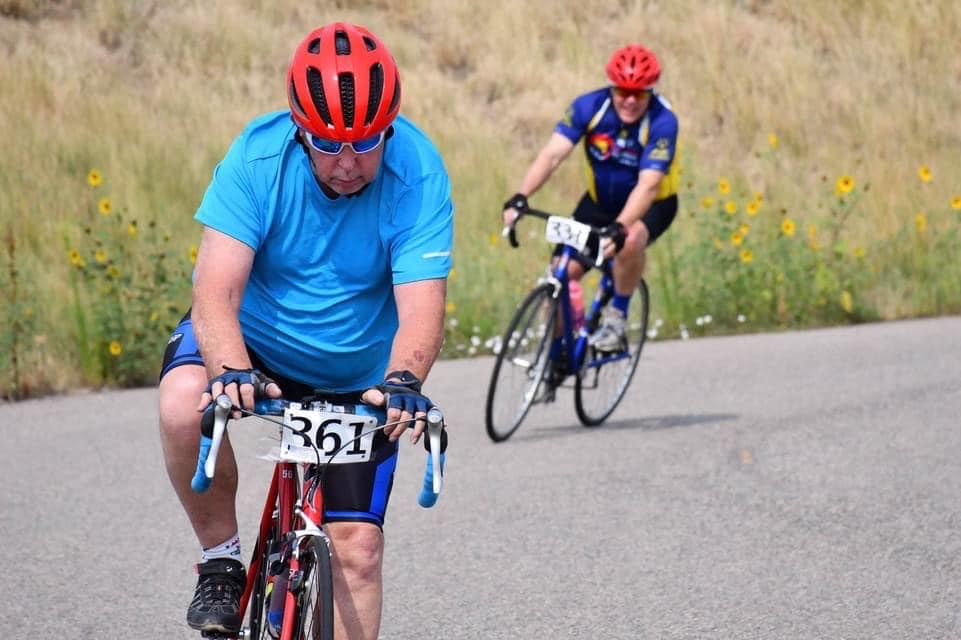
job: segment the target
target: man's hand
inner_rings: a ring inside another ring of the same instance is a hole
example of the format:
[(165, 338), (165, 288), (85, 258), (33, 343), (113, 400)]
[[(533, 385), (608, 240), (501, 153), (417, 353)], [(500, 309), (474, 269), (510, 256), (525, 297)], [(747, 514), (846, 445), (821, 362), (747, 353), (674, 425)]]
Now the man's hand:
[(513, 223), (521, 213), (526, 212), (529, 207), (527, 198), (524, 194), (516, 193), (504, 203), (503, 210), (503, 218), (505, 226)]
[[(206, 390), (201, 397), (200, 403), (197, 408), (198, 413), (204, 411), (213, 399), (224, 393), (229, 396), (233, 405), (244, 409), (253, 410), (255, 401), (263, 397), (276, 398), (282, 395), (281, 389), (274, 381), (256, 369), (235, 369), (224, 365), (225, 372), (211, 379)], [(234, 411), (231, 417), (238, 420), (241, 416), (240, 411)]]
[(617, 220), (600, 230), (600, 237), (609, 241), (601, 244), (604, 246), (604, 252), (605, 258), (610, 259), (623, 249), (627, 236), (627, 231), (624, 225)]
[(415, 375), (408, 371), (389, 373), (385, 378), (384, 382), (365, 391), (362, 398), (368, 404), (387, 408), (387, 423), (399, 422), (399, 424), (386, 427), (384, 431), (391, 442), (396, 441), (409, 426), (413, 427), (411, 442), (417, 443), (426, 427), (426, 413), (434, 405), (421, 391), (421, 382)]

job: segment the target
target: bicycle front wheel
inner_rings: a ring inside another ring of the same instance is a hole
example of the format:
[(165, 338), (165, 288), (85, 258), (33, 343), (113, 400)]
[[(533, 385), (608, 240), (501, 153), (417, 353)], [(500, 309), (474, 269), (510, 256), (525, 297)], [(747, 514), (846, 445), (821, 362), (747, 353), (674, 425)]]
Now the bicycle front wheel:
[(575, 407), (579, 420), (586, 426), (597, 426), (606, 420), (624, 397), (638, 364), (647, 333), (649, 309), (649, 297), (646, 283), (642, 280), (630, 302), (626, 328), (626, 351), (619, 354), (610, 354), (596, 351), (593, 347), (589, 347), (585, 363), (576, 377), (575, 386)]
[[(291, 637), (297, 640), (334, 640), (334, 624), (332, 575), (331, 558), (329, 543), (326, 538), (308, 537), (301, 544), (299, 563), (299, 569), (288, 587), (295, 595), (297, 604), (293, 612), (293, 618), (290, 622), (294, 631)], [(289, 622), (285, 619), (285, 627)]]
[(531, 291), (516, 312), (501, 341), (489, 386), (486, 405), (486, 427), (489, 437), (496, 442), (504, 441), (516, 431), (533, 403), (548, 366), (551, 339), (554, 333), (558, 301), (554, 297), (554, 287), (548, 283), (543, 283)]

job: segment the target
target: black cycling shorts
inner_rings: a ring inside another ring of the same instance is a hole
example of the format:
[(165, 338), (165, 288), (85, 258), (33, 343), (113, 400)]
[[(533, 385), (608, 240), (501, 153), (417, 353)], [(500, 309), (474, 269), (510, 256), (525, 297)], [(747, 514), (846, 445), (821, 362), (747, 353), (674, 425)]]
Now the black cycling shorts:
[[(392, 486), (398, 451), (398, 442), (390, 442), (382, 430), (375, 433), (370, 460), (366, 462), (329, 465), (324, 473), (323, 487), (324, 497), (324, 522), (369, 522), (382, 528)], [(204, 366), (193, 332), (189, 310), (168, 340), (161, 368), (160, 379), (175, 367), (188, 364)], [(253, 366), (275, 381), (280, 387), (286, 399), (297, 400), (314, 394), (315, 390), (308, 385), (289, 379), (266, 366), (261, 359), (248, 346), (248, 352)]]
[[(678, 209), (678, 198), (676, 194), (654, 202), (643, 217), (642, 221), (648, 229), (649, 237), (647, 246), (649, 246), (668, 229), (674, 220)], [(602, 209), (593, 201), (589, 194), (585, 193), (572, 214), (575, 220), (598, 227), (603, 227), (609, 225), (616, 219), (619, 212), (609, 212)], [(594, 258), (578, 253), (573, 256), (587, 271), (594, 266)], [(561, 246), (556, 246), (552, 255), (560, 255), (563, 250)], [(592, 242), (589, 246), (591, 254), (597, 250), (596, 243)]]

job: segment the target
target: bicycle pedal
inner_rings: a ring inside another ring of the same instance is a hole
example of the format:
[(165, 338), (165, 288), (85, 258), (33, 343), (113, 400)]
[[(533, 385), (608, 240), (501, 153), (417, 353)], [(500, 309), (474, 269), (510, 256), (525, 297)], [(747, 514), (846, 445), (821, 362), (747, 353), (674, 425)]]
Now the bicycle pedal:
[(554, 402), (556, 398), (556, 394), (555, 389), (549, 383), (545, 383), (544, 387), (540, 391), (531, 404), (546, 404)]
[(201, 631), (201, 637), (210, 640), (238, 640), (246, 637), (246, 629), (243, 629), (235, 633), (225, 633), (217, 631)]

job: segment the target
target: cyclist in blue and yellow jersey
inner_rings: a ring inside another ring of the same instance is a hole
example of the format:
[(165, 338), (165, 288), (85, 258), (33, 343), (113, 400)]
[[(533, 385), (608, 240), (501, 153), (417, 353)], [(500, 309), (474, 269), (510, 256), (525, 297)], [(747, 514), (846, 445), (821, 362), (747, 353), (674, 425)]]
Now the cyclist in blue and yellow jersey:
[[(591, 338), (591, 343), (602, 352), (623, 350), (628, 301), (643, 276), (646, 247), (659, 237), (673, 222), (678, 207), (676, 154), (678, 122), (668, 102), (653, 89), (662, 72), (659, 62), (653, 53), (641, 45), (631, 44), (615, 51), (605, 68), (610, 85), (577, 97), (527, 171), (517, 192), (504, 205), (504, 224), (510, 224), (527, 206), (527, 199), (543, 185), (583, 137), (589, 186), (574, 212), (574, 219), (597, 226), (606, 226), (611, 241), (605, 250), (608, 257), (618, 255), (613, 265), (615, 296), (603, 312), (601, 325)], [(578, 280), (594, 262), (590, 257), (580, 255), (570, 266), (569, 275)]]
[(253, 410), (254, 383), (265, 385), (267, 396), (300, 399), (318, 388), (337, 392), (362, 391), (365, 402), (387, 407), (387, 421), (405, 421), (376, 434), (369, 462), (338, 465), (325, 476), (324, 524), (333, 546), (336, 637), (376, 638), (382, 609), (383, 522), (398, 452), (398, 439), (409, 427), (412, 441), (420, 438), (431, 403), (420, 389), (440, 350), (453, 236), (453, 211), (448, 173), (434, 144), (411, 122), (399, 114), (401, 89), (396, 63), (381, 39), (362, 27), (337, 21), (312, 31), (296, 48), (285, 79), (289, 108), (257, 117), (239, 134), (216, 169), (194, 218), (204, 226), (194, 272), (191, 309), (170, 338), (163, 361), (159, 389), (160, 430), (167, 472), (202, 548), (197, 587), (186, 617), (189, 626), (209, 633), (235, 634), (241, 626), (239, 601), (245, 586), (236, 512), (237, 466), (228, 445), (218, 460), (217, 480), (206, 494), (193, 493), (190, 486), (197, 459), (201, 413), (216, 395), (228, 393), (235, 405)]

